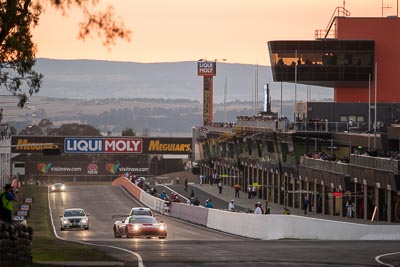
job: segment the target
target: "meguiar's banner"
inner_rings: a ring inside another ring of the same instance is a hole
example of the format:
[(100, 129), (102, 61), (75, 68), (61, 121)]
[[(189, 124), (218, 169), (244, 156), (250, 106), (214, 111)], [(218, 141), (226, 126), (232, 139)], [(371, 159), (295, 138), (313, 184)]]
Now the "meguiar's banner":
[(44, 136), (12, 136), (11, 143), (11, 149), (12, 153), (43, 153), (43, 149), (60, 149), (62, 153), (73, 153), (77, 154), (82, 153), (99, 153), (118, 154), (122, 153), (129, 154), (188, 154), (191, 152), (192, 138), (170, 137), (95, 137), (66, 137)]

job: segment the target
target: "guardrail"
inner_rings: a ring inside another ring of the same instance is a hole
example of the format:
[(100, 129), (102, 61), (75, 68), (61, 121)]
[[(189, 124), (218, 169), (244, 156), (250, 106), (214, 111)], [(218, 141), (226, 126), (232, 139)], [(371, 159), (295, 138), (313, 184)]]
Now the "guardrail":
[(352, 165), (374, 169), (382, 170), (392, 172), (395, 174), (399, 174), (400, 166), (399, 167), (400, 161), (397, 160), (386, 158), (375, 157), (363, 155), (351, 154), (350, 157), (350, 163), (345, 163), (326, 160), (319, 159), (315, 159), (302, 156), (300, 158), (300, 165), (312, 168), (317, 169), (339, 173), (346, 175), (350, 174), (349, 173), (349, 169)]
[(224, 132), (229, 133), (242, 130), (255, 131), (265, 130), (286, 132), (289, 131), (312, 132), (343, 132), (347, 131), (352, 132), (358, 132), (362, 131), (364, 126), (360, 124), (355, 123), (354, 127), (349, 127), (347, 122), (308, 121), (300, 122), (289, 122), (285, 120), (269, 120), (267, 121), (239, 121), (235, 124), (234, 128), (214, 127), (210, 126), (207, 127), (207, 132)]
[(348, 175), (349, 173), (349, 167), (350, 167), (348, 163), (345, 163), (333, 161), (319, 159), (315, 159), (302, 156), (300, 158), (300, 165), (316, 169), (327, 171), (344, 174), (344, 175)]
[(388, 158), (384, 158), (368, 156), (364, 155), (351, 154), (350, 157), (350, 164), (369, 168), (383, 170), (392, 172), (395, 174), (399, 174), (399, 165), (400, 161)]

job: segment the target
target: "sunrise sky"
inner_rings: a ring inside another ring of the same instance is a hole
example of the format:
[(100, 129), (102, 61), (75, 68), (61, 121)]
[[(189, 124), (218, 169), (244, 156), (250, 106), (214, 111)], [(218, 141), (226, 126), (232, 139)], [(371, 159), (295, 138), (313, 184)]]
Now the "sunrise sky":
[[(68, 17), (62, 17), (60, 13), (48, 7), (41, 19), (39, 27), (34, 30), (34, 39), (38, 46), (37, 57), (41, 57), (57, 59), (92, 59), (116, 61), (147, 62), (165, 62), (196, 61), (202, 57), (210, 60), (226, 58), (228, 63), (240, 63), (270, 65), (268, 53), (267, 42), (271, 40), (314, 40), (314, 30), (325, 29), (336, 7), (343, 6), (344, 0), (176, 0), (100, 0), (102, 6), (113, 5), (117, 16), (122, 18), (128, 28), (133, 32), (131, 42), (119, 41), (109, 52), (101, 43), (100, 39), (90, 39), (85, 42), (77, 39), (78, 31), (78, 23), (81, 18), (81, 13), (76, 11), (70, 12)], [(382, 17), (382, 5), (389, 8), (383, 8), (383, 16), (396, 15), (398, 0), (345, 0), (345, 8), (351, 12), (351, 17)]]

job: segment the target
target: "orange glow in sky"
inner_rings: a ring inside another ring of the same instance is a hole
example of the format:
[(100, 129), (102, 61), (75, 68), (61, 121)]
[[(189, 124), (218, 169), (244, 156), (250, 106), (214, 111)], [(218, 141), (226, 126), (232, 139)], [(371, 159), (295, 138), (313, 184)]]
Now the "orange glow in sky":
[[(47, 8), (40, 21), (40, 25), (34, 30), (34, 39), (38, 46), (37, 57), (42, 57), (56, 59), (91, 59), (117, 61), (146, 62), (165, 62), (196, 61), (202, 58), (206, 58), (212, 60), (226, 58), (228, 63), (237, 63), (270, 65), (267, 42), (271, 40), (314, 40), (314, 30), (325, 29), (336, 7), (345, 5), (346, 9), (351, 12), (351, 17), (382, 17), (382, 0), (376, 0), (215, 0), (100, 0), (101, 4), (105, 6), (110, 5), (114, 6), (116, 15), (122, 19), (133, 34), (131, 42), (119, 41), (110, 51), (103, 47), (100, 39), (89, 39), (84, 42), (77, 39), (78, 29), (81, 13), (73, 11), (69, 13), (68, 17), (62, 17), (60, 12)], [(397, 0), (383, 0), (384, 6), (383, 12), (383, 16), (392, 16), (397, 14)]]

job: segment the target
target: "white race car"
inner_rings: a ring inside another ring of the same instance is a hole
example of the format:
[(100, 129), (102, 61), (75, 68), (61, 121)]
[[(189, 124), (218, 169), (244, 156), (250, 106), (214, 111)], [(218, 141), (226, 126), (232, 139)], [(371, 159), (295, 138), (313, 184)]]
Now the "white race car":
[(50, 190), (51, 188), (51, 192), (64, 192), (65, 190), (65, 184), (61, 183), (56, 183), (52, 185), (51, 184)]
[(63, 231), (67, 229), (80, 229), (89, 230), (89, 221), (88, 216), (91, 216), (87, 214), (86, 214), (84, 210), (80, 208), (70, 208), (64, 210), (64, 215), (60, 215), (61, 231)]

